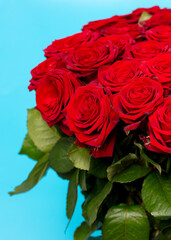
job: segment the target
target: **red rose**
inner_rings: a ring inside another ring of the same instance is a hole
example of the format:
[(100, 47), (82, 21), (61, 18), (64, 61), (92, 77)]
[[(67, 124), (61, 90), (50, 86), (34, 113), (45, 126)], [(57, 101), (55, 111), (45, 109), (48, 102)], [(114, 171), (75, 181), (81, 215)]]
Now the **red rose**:
[(171, 44), (162, 42), (152, 41), (153, 40), (149, 41), (140, 42), (134, 45), (132, 45), (125, 50), (124, 59), (130, 59), (135, 58), (139, 60), (145, 60), (150, 59), (160, 54), (167, 53), (167, 52), (171, 52)]
[(153, 14), (161, 10), (160, 9), (158, 6), (153, 6), (155, 7), (147, 8), (139, 8), (135, 10), (130, 14), (124, 15), (119, 16), (119, 20), (124, 20), (128, 23), (137, 23), (143, 11), (145, 11), (149, 13), (149, 14)]
[(163, 9), (159, 11), (155, 14), (148, 20), (142, 22), (140, 23), (147, 27), (149, 28), (150, 27), (154, 27), (160, 25), (171, 25), (171, 9)]
[(119, 93), (114, 95), (113, 98), (113, 104), (115, 109), (118, 109), (120, 118), (126, 123), (128, 124), (132, 124), (130, 129), (128, 130), (135, 129), (143, 119), (146, 116), (150, 114), (155, 111), (156, 107), (163, 102), (163, 89), (161, 85), (158, 81), (145, 77), (141, 77), (143, 78), (138, 78), (123, 87)]
[(112, 91), (110, 92), (119, 92), (123, 86), (124, 86), (135, 79), (139, 76), (141, 75), (140, 68), (139, 70), (140, 62), (136, 60), (128, 61), (129, 60), (125, 61), (121, 60), (123, 61), (118, 61), (116, 62), (112, 65), (107, 66), (103, 66), (99, 69), (98, 74), (98, 79), (104, 87), (106, 87)]
[(118, 49), (117, 47), (113, 45), (111, 41), (107, 41), (97, 40), (96, 42), (83, 44), (68, 52), (65, 57), (64, 60), (65, 63), (67, 68), (72, 71), (79, 77), (86, 77), (96, 73), (98, 68), (103, 65), (113, 63), (116, 58), (118, 54)]
[(164, 103), (158, 107), (156, 111), (149, 117), (149, 121), (148, 126), (150, 139), (149, 137), (148, 142), (144, 137), (145, 145), (149, 150), (161, 153), (168, 154), (166, 153), (171, 154), (171, 96), (164, 99)]
[[(80, 143), (85, 144), (92, 147), (96, 149), (94, 152), (93, 156), (97, 156), (101, 150), (107, 138), (116, 125), (119, 119), (118, 114), (111, 105), (109, 97), (105, 94), (102, 87), (91, 84), (87, 84), (89, 85), (78, 88), (68, 104), (66, 112), (67, 112), (66, 118), (69, 127), (73, 132), (76, 136)], [(113, 152), (114, 142), (110, 147), (110, 149), (104, 148), (100, 155), (101, 156), (112, 156)]]
[(62, 61), (61, 55), (58, 55), (58, 57), (51, 58), (47, 59), (34, 68), (31, 72), (32, 78), (30, 81), (30, 85), (28, 87), (29, 90), (36, 90), (41, 80), (47, 72), (53, 69), (60, 68), (64, 67), (65, 66), (63, 62)]
[(99, 34), (98, 33), (94, 33), (88, 30), (87, 31), (81, 32), (65, 38), (53, 41), (51, 45), (49, 45), (45, 50), (44, 48), (45, 56), (47, 57), (51, 57), (55, 56), (59, 53), (61, 52), (65, 52), (65, 51), (73, 48), (80, 45), (81, 44), (88, 42), (92, 42), (98, 38), (99, 36)]
[(159, 11), (161, 9), (157, 6), (150, 8), (141, 8), (137, 9), (130, 14), (119, 16), (114, 16), (107, 19), (98, 20), (90, 22), (87, 24), (83, 26), (82, 30), (90, 30), (95, 31), (100, 29), (100, 28), (109, 26), (118, 22), (119, 21), (124, 21), (128, 23), (137, 23), (143, 11), (147, 11), (149, 14), (153, 14)]
[(61, 69), (55, 69), (48, 72), (41, 81), (37, 89), (36, 94), (36, 101), (38, 110), (40, 111), (43, 119), (51, 126), (55, 124), (60, 123), (60, 121), (64, 119), (64, 115), (63, 115), (62, 111), (67, 105), (71, 97), (77, 88), (81, 85), (74, 75), (74, 74), (67, 70)]
[(115, 34), (121, 35), (124, 34), (129, 34), (135, 39), (141, 38), (144, 33), (144, 28), (139, 26), (138, 24), (128, 24), (128, 23), (124, 21), (119, 21), (121, 22), (118, 22), (109, 26), (106, 26), (100, 29), (99, 32), (102, 36), (105, 36)]
[(148, 30), (146, 33), (146, 38), (149, 40), (163, 41), (168, 42), (166, 41), (171, 41), (171, 26), (164, 25), (161, 25), (157, 26)]
[(119, 50), (119, 53), (117, 58), (119, 59), (122, 58), (122, 57), (124, 53), (125, 49), (127, 46), (132, 44), (136, 42), (135, 41), (129, 34), (125, 34), (121, 35), (111, 35), (104, 37), (99, 38), (99, 40), (107, 40), (111, 41), (113, 45), (117, 46)]
[(141, 67), (142, 71), (148, 75), (149, 76), (153, 75), (157, 77), (158, 79), (162, 84), (164, 88), (171, 90), (171, 53), (167, 53), (165, 54), (164, 54), (157, 56), (154, 58), (148, 61), (143, 63)]
[(102, 27), (106, 26), (110, 26), (110, 25), (118, 22), (118, 16), (113, 16), (113, 17), (105, 19), (98, 20), (87, 23), (89, 24), (84, 25), (82, 29), (83, 31), (88, 30), (95, 31), (101, 28)]

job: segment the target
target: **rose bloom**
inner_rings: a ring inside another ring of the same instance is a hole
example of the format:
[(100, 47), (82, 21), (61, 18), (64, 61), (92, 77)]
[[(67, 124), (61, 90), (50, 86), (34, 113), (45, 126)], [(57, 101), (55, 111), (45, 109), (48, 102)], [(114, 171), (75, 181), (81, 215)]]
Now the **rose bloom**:
[(144, 26), (148, 28), (154, 27), (160, 25), (171, 25), (171, 9), (167, 9), (165, 8), (163, 9), (162, 9), (154, 14), (149, 20), (143, 21), (140, 23)]
[(101, 66), (103, 67), (99, 68), (98, 75), (98, 80), (100, 81), (103, 86), (111, 90), (111, 92), (119, 92), (122, 88), (124, 86), (135, 79), (141, 75), (141, 72), (139, 68), (141, 62), (140, 62), (136, 60), (129, 61), (127, 60), (121, 60), (123, 61), (118, 61), (111, 65), (107, 66)]
[(86, 77), (95, 74), (100, 66), (113, 63), (116, 58), (117, 58), (118, 54), (118, 47), (114, 46), (111, 41), (107, 41), (97, 40), (96, 42), (83, 44), (68, 52), (67, 53), (64, 59), (67, 68), (72, 71), (79, 77)]
[(117, 46), (119, 50), (118, 59), (122, 58), (123, 55), (125, 51), (125, 49), (127, 46), (135, 43), (135, 40), (128, 34), (124, 34), (118, 35), (112, 34), (114, 35), (111, 35), (104, 37), (99, 38), (99, 40), (107, 40), (111, 41), (113, 45)]
[(37, 107), (41, 114), (43, 119), (51, 126), (55, 124), (59, 124), (64, 118), (62, 111), (67, 105), (71, 97), (75, 91), (81, 84), (76, 78), (75, 75), (71, 72), (67, 70), (63, 69), (55, 69), (48, 72), (41, 81), (36, 91), (36, 99)]
[(148, 60), (148, 61), (143, 63), (141, 66), (142, 71), (149, 76), (153, 75), (157, 77), (158, 79), (162, 84), (164, 88), (169, 89), (171, 90), (171, 53), (167, 53), (165, 54), (159, 55), (152, 59)]
[(92, 156), (97, 157), (112, 156), (113, 152), (114, 143), (115, 135), (112, 135), (110, 139), (111, 141), (106, 148), (102, 148), (109, 135), (115, 127), (118, 122), (119, 118), (118, 114), (112, 106), (108, 95), (105, 94), (103, 88), (99, 85), (88, 84), (77, 89), (75, 93), (72, 97), (66, 109), (66, 119), (69, 127), (73, 132), (80, 143), (90, 147), (91, 145), (92, 151)]
[(128, 124), (132, 124), (129, 130), (137, 128), (137, 127), (143, 119), (145, 117), (149, 115), (153, 112), (154, 112), (158, 105), (162, 103), (163, 101), (163, 89), (160, 82), (151, 79), (147, 77), (141, 77), (143, 78), (138, 78), (128, 84), (122, 88), (118, 94), (113, 95), (113, 104), (114, 108), (118, 110), (120, 118), (126, 123)]
[(151, 40), (162, 41), (160, 42), (165, 41), (163, 42), (171, 41), (171, 26), (164, 25), (161, 25), (157, 26), (148, 30), (146, 33), (146, 38), (149, 40)]
[(150, 138), (149, 138), (147, 142), (145, 138), (144, 139), (146, 148), (150, 150), (151, 151), (153, 151), (166, 154), (171, 154), (171, 95), (170, 97), (164, 98), (164, 103), (160, 105), (154, 113), (150, 116), (149, 117), (148, 129)]
[(124, 20), (128, 23), (137, 23), (140, 17), (143, 12), (144, 11), (148, 12), (148, 13), (153, 15), (154, 14), (160, 11), (160, 8), (157, 6), (153, 6), (155, 7), (147, 8), (139, 8), (135, 10), (130, 14), (119, 16), (119, 20)]
[(29, 90), (36, 90), (41, 80), (47, 72), (53, 69), (60, 68), (66, 67), (65, 66), (63, 62), (60, 53), (58, 56), (51, 58), (47, 59), (34, 68), (31, 72), (32, 78), (30, 81), (30, 85), (28, 87)]
[(127, 23), (137, 23), (143, 11), (147, 11), (148, 13), (153, 14), (159, 11), (161, 9), (157, 6), (150, 8), (141, 8), (137, 9), (130, 14), (128, 14), (120, 16), (114, 16), (107, 19), (98, 20), (87, 23), (89, 24), (84, 25), (82, 29), (83, 31), (88, 29), (89, 30), (93, 31), (97, 31), (104, 27), (108, 27), (118, 22), (119, 21), (125, 21)]
[(171, 44), (169, 43), (153, 41), (151, 40), (152, 41), (148, 41), (140, 42), (134, 45), (132, 45), (125, 50), (124, 59), (132, 59), (134, 58), (140, 60), (145, 60), (150, 59), (157, 56), (157, 55), (169, 52), (171, 52)]
[(61, 39), (53, 41), (51, 45), (49, 45), (45, 50), (44, 48), (45, 56), (48, 57), (52, 57), (57, 55), (58, 53), (67, 51), (68, 50), (80, 45), (81, 44), (88, 42), (92, 42), (96, 40), (99, 36), (99, 34), (98, 33), (94, 33), (88, 30), (83, 32), (82, 32), (74, 34), (74, 35)]
[(144, 34), (144, 28), (139, 26), (138, 24), (129, 24), (123, 21), (120, 21), (115, 24), (101, 28), (99, 31), (100, 35), (105, 36), (115, 34), (121, 35), (122, 34), (130, 34), (133, 39), (137, 39), (143, 36)]

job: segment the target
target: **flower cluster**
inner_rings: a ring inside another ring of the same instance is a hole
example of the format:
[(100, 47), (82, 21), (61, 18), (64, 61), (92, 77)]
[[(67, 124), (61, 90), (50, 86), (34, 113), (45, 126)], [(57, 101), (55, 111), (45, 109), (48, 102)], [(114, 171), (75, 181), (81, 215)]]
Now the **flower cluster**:
[[(36, 67), (31, 71), (32, 77), (30, 81), (29, 90), (35, 90), (37, 107), (45, 121), (51, 126), (55, 124), (61, 127), (62, 131), (69, 136), (76, 135), (76, 144), (91, 149), (91, 155), (95, 157), (108, 157), (112, 156), (116, 137), (118, 124), (122, 121), (124, 122), (123, 128), (125, 132), (143, 127), (146, 131), (147, 136), (143, 138), (146, 147), (152, 151), (167, 153), (171, 153), (171, 79), (171, 11), (167, 9), (161, 9), (158, 7), (153, 7), (148, 9), (138, 9), (127, 15), (121, 16), (115, 16), (108, 19), (91, 22), (84, 26), (81, 32), (63, 39), (56, 40), (44, 50), (47, 59)], [(151, 17), (147, 20), (137, 21), (144, 10)]]

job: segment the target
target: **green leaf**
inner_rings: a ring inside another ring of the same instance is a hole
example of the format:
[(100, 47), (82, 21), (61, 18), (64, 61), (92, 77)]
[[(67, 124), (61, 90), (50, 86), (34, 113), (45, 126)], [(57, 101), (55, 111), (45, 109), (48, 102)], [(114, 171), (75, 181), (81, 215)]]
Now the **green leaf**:
[(159, 172), (161, 175), (162, 170), (161, 166), (157, 163), (148, 157), (144, 152), (145, 151), (142, 151), (141, 156), (145, 161), (152, 164)]
[(152, 15), (145, 11), (143, 11), (138, 21), (138, 25), (141, 26), (142, 26), (140, 23), (140, 22), (148, 20), (152, 17)]
[(79, 179), (79, 184), (82, 190), (83, 191), (87, 191), (86, 180), (86, 171), (82, 170), (81, 172), (80, 170)]
[(110, 208), (105, 217), (105, 220), (102, 229), (102, 234), (103, 240), (138, 240), (149, 240), (149, 224), (148, 219), (143, 209), (138, 205), (132, 205), (120, 204), (119, 206), (115, 206), (111, 208)]
[(90, 166), (90, 163), (91, 157), (89, 153), (89, 152), (90, 151), (85, 148), (80, 147), (75, 144), (73, 144), (70, 149), (69, 153), (68, 154), (69, 158), (73, 163), (75, 167), (83, 170), (89, 170)]
[(167, 179), (166, 177), (162, 177), (157, 173), (153, 173), (146, 177), (144, 181), (142, 191), (142, 198), (146, 209), (155, 217), (161, 218), (166, 217), (171, 217), (171, 177), (170, 175)]
[(91, 228), (86, 222), (82, 222), (82, 223), (76, 230), (74, 234), (74, 240), (85, 240), (89, 239), (89, 235), (90, 237), (91, 235), (97, 228), (97, 223), (95, 222)]
[(68, 188), (67, 197), (67, 216), (70, 221), (71, 219), (75, 209), (77, 198), (77, 190), (79, 175), (79, 171), (80, 170), (76, 169), (71, 177)]
[[(86, 179), (87, 181), (86, 180), (87, 184), (87, 187), (88, 191), (84, 192), (85, 194), (85, 201), (83, 202), (82, 209), (82, 215), (87, 221), (88, 223), (87, 208), (87, 207), (90, 201), (102, 192), (100, 191), (105, 187), (106, 183), (107, 182), (102, 179), (97, 178), (93, 179), (91, 177)], [(93, 186), (92, 183), (92, 179), (93, 181)]]
[(105, 178), (107, 177), (107, 173), (108, 161), (107, 163), (106, 159), (102, 158), (91, 158), (89, 173), (99, 178)]
[(36, 160), (40, 159), (45, 153), (41, 152), (35, 145), (31, 139), (28, 134), (27, 134), (25, 138), (21, 149), (19, 153), (19, 154), (23, 154), (28, 156), (28, 157), (33, 159)]
[(50, 167), (56, 171), (56, 172), (61, 173), (65, 173), (71, 171), (74, 167), (73, 163), (72, 162), (68, 157), (68, 152), (70, 148), (74, 141), (74, 139), (70, 137), (64, 137), (59, 140), (53, 148), (51, 152), (50, 151), (49, 159), (49, 163)]
[(107, 176), (110, 182), (111, 181), (112, 181), (114, 176), (119, 173), (122, 172), (122, 171), (136, 160), (138, 159), (136, 155), (134, 153), (130, 153), (124, 157), (115, 163), (114, 163), (109, 167), (107, 169)]
[(114, 176), (113, 181), (113, 182), (117, 182), (124, 183), (131, 182), (137, 179), (141, 178), (145, 176), (150, 172), (150, 168), (143, 167), (137, 164), (135, 164), (125, 169), (125, 170), (118, 174)]
[(112, 189), (112, 184), (113, 183), (109, 182), (103, 187), (105, 188), (101, 189), (101, 192), (94, 196), (89, 202), (87, 206), (87, 210), (86, 208), (88, 221), (91, 225), (96, 219), (97, 217), (97, 215), (99, 208), (104, 200), (110, 192)]
[(43, 152), (49, 152), (56, 143), (60, 138), (60, 136), (57, 130), (54, 126), (50, 128), (47, 123), (43, 120), (41, 115), (39, 111), (35, 109), (28, 109), (28, 118), (27, 123), (28, 133), (30, 137), (38, 149), (42, 151)]
[(46, 154), (40, 159), (39, 160), (33, 169), (30, 173), (28, 177), (21, 185), (17, 186), (13, 192), (9, 192), (10, 195), (12, 196), (12, 195), (21, 193), (29, 191), (30, 189), (34, 187), (45, 174), (48, 168), (48, 154)]

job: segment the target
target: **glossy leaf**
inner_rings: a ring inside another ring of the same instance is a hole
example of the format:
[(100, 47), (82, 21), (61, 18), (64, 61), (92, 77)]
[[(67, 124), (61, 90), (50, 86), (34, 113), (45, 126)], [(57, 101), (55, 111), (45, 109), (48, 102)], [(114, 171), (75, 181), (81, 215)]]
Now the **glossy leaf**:
[(45, 174), (48, 168), (48, 154), (46, 154), (38, 161), (33, 169), (30, 173), (28, 177), (21, 185), (17, 186), (13, 192), (9, 192), (10, 195), (13, 196), (11, 195), (22, 193), (28, 191), (36, 185), (39, 181)]
[(70, 137), (64, 137), (59, 140), (53, 148), (51, 152), (50, 151), (49, 159), (49, 163), (50, 167), (56, 171), (56, 172), (61, 173), (66, 173), (70, 171), (74, 168), (74, 166), (72, 162), (68, 157), (68, 152), (70, 148), (73, 143), (74, 139)]
[(130, 153), (118, 161), (114, 163), (109, 167), (107, 169), (107, 176), (110, 182), (111, 181), (112, 181), (114, 176), (119, 173), (122, 172), (122, 171), (136, 160), (138, 159), (136, 155), (134, 153)]
[(102, 158), (97, 159), (99, 158), (91, 158), (89, 173), (99, 178), (106, 178), (107, 176), (107, 170), (108, 162), (105, 161), (107, 160)]
[(99, 208), (104, 200), (110, 192), (112, 189), (112, 183), (110, 182), (108, 182), (101, 191), (90, 200), (87, 206), (87, 210), (86, 208), (88, 221), (91, 224), (96, 220), (97, 216), (97, 215)]
[(25, 138), (21, 149), (19, 153), (19, 154), (23, 154), (28, 156), (28, 157), (33, 159), (36, 160), (40, 159), (45, 153), (41, 152), (35, 145), (31, 139), (28, 134), (27, 134)]
[(167, 179), (166, 177), (162, 177), (157, 173), (151, 173), (144, 181), (142, 191), (142, 198), (146, 209), (155, 217), (162, 218), (167, 217), (171, 217), (171, 177), (170, 175)]
[(91, 157), (89, 153), (89, 152), (90, 151), (85, 148), (80, 147), (75, 144), (73, 144), (70, 149), (68, 155), (69, 158), (73, 163), (75, 167), (83, 170), (89, 170), (90, 166), (90, 163)]
[(111, 239), (118, 240), (149, 240), (149, 224), (148, 219), (143, 209), (138, 205), (132, 205), (120, 204), (120, 205), (110, 208), (105, 217), (105, 220), (102, 229), (102, 234), (103, 240), (107, 240)]
[(82, 170), (81, 172), (80, 170), (79, 179), (79, 184), (82, 190), (83, 191), (87, 191), (86, 180), (86, 171)]
[(113, 181), (113, 182), (117, 182), (124, 183), (131, 182), (137, 179), (141, 178), (145, 176), (150, 172), (150, 168), (146, 168), (141, 166), (137, 164), (133, 164), (135, 165), (132, 165), (124, 170), (120, 173), (114, 176)]
[(36, 109), (28, 109), (28, 118), (27, 123), (28, 133), (30, 137), (38, 149), (42, 151), (43, 152), (49, 152), (56, 143), (60, 138), (60, 134), (58, 133), (56, 128), (54, 126), (50, 128), (47, 123), (43, 120), (41, 115), (39, 111)]
[(67, 216), (70, 221), (71, 219), (75, 209), (77, 198), (77, 190), (79, 175), (79, 171), (80, 170), (76, 169), (71, 177), (68, 188), (67, 199)]
[(89, 238), (93, 232), (97, 229), (97, 223), (95, 222), (91, 227), (85, 222), (83, 222), (76, 230), (74, 234), (74, 240), (84, 240), (91, 239)]
[(152, 164), (159, 172), (161, 175), (162, 170), (161, 166), (157, 163), (148, 157), (144, 152), (143, 150), (141, 154), (141, 155), (144, 159), (145, 161)]

